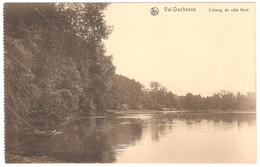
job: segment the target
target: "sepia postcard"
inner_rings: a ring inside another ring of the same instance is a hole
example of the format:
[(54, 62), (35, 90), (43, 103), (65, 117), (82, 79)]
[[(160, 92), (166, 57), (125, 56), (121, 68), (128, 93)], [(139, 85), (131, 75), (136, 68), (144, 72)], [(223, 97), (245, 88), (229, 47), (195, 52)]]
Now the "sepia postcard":
[(256, 3), (3, 3), (4, 71), (4, 155), (5, 163), (120, 163), (257, 163), (256, 115)]

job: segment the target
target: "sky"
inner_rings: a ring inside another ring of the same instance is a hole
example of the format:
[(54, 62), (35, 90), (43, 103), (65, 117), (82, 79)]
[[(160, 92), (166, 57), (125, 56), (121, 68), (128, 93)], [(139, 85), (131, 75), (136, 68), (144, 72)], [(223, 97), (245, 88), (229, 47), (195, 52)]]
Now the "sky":
[[(255, 92), (255, 31), (255, 3), (207, 3), (201, 4), (197, 3), (112, 3), (105, 12), (105, 19), (108, 25), (114, 25), (114, 30), (108, 39), (104, 41), (107, 49), (107, 55), (113, 55), (113, 62), (117, 69), (116, 73), (138, 81), (148, 88), (151, 81), (156, 81), (173, 93), (180, 96), (185, 95), (188, 93), (199, 94), (205, 97), (221, 90), (226, 90), (236, 94), (238, 91), (243, 93), (250, 92)], [(196, 8), (196, 12), (166, 12), (164, 7), (191, 8)], [(149, 10), (153, 7), (157, 7), (160, 13), (156, 16), (152, 16)], [(213, 9), (229, 9), (229, 12), (208, 12)], [(249, 9), (249, 12), (240, 12), (241, 8)], [(230, 12), (234, 8), (239, 9), (239, 12)]]

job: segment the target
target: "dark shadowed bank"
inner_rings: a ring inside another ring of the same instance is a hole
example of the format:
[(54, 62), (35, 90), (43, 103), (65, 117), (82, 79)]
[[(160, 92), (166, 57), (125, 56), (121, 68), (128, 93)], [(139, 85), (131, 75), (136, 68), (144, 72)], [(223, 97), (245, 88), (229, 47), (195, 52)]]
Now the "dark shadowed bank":
[(52, 3), (40, 4), (10, 4), (6, 3), (4, 6), (4, 47), (5, 55), (4, 59), (5, 81), (5, 114), (6, 132), (13, 131), (17, 131), (24, 126), (30, 126), (34, 120), (39, 120), (43, 119), (47, 122), (58, 121), (65, 117), (78, 113), (84, 113), (90, 115), (106, 115), (106, 95), (112, 84), (111, 78), (115, 71), (115, 68), (112, 63), (112, 56), (105, 56), (105, 48), (102, 42), (112, 31), (112, 27), (107, 25), (104, 19), (103, 11), (107, 8), (108, 4), (103, 3), (95, 4), (56, 4)]

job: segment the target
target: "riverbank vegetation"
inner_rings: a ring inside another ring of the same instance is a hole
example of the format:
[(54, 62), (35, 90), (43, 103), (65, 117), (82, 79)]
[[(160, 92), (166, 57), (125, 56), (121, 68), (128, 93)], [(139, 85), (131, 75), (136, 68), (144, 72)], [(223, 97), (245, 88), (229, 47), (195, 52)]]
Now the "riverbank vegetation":
[(209, 97), (203, 97), (189, 93), (185, 96), (178, 96), (171, 92), (157, 82), (151, 82), (149, 89), (145, 88), (142, 84), (134, 80), (121, 75), (115, 74), (116, 69), (112, 62), (112, 55), (106, 55), (106, 49), (102, 41), (108, 38), (114, 27), (106, 25), (105, 16), (103, 12), (108, 6), (108, 4), (102, 3), (94, 4), (90, 3), (84, 4), (65, 3), (27, 4), (10, 4), (6, 3), (4, 6), (4, 60), (5, 94), (5, 131), (18, 131), (26, 126), (34, 128), (33, 126), (37, 120), (50, 121), (58, 121), (70, 116), (80, 114), (91, 116), (98, 115), (106, 115), (108, 110), (175, 110), (179, 109), (192, 110), (203, 110), (218, 109), (222, 110), (231, 109), (255, 109), (255, 93), (250, 93), (243, 95), (239, 93), (235, 96), (232, 92), (222, 91)]
[(112, 56), (105, 55), (105, 48), (102, 42), (112, 31), (112, 27), (106, 25), (104, 18), (103, 10), (107, 8), (108, 4), (101, 3), (95, 4), (87, 3), (89, 4), (40, 4), (4, 4), (4, 48), (5, 56), (4, 60), (5, 80), (5, 115), (6, 129), (10, 128), (17, 130), (24, 124), (31, 124), (31, 121), (37, 119), (54, 119), (58, 120), (63, 117), (67, 116), (76, 112), (88, 112), (89, 115), (103, 115), (106, 113), (105, 100), (104, 96), (111, 85), (111, 76), (115, 73), (115, 68), (112, 62)]

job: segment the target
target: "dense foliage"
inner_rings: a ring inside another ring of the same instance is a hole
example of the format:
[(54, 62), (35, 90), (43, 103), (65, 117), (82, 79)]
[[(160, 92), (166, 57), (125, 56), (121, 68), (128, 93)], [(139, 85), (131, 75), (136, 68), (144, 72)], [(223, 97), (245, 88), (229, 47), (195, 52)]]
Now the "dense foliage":
[(29, 122), (27, 121), (39, 118), (50, 119), (58, 119), (77, 111), (85, 112), (91, 115), (100, 115), (105, 114), (104, 97), (110, 86), (110, 78), (114, 74), (115, 68), (112, 63), (112, 56), (105, 56), (105, 49), (101, 39), (106, 39), (113, 29), (105, 24), (103, 10), (109, 5), (104, 3), (96, 4), (48, 4), (4, 4), (4, 27), (5, 73), (5, 115), (6, 125), (10, 125), (18, 131), (19, 123)]
[(191, 110), (195, 111), (202, 110), (223, 110), (221, 111), (230, 110), (247, 110), (256, 108), (256, 98), (255, 93), (249, 92), (245, 95), (238, 92), (236, 96), (232, 93), (228, 91), (223, 90), (215, 93), (211, 96), (203, 97), (200, 95), (194, 95), (190, 93), (187, 93), (186, 96), (178, 96), (167, 90), (167, 88), (163, 86), (158, 82), (150, 82), (150, 89), (145, 89), (143, 85), (136, 81), (120, 75), (115, 74), (112, 78), (112, 87), (108, 93), (106, 97), (108, 101), (107, 109), (118, 110), (127, 110), (131, 109), (138, 110), (144, 109), (151, 110)]
[(165, 108), (171, 109), (177, 107), (177, 96), (172, 93), (173, 92), (168, 92), (166, 88), (162, 86), (157, 82), (151, 82), (151, 90), (147, 89), (145, 89), (143, 85), (133, 79), (130, 79), (126, 77), (119, 75), (115, 74), (112, 80), (113, 84), (107, 96), (108, 102), (108, 109), (116, 110), (122, 110), (135, 109), (133, 110), (142, 109), (157, 110), (161, 110)]
[(142, 91), (142, 85), (134, 80), (120, 75), (115, 74), (112, 78), (112, 86), (108, 94), (107, 93), (108, 106), (106, 106), (110, 109), (113, 109), (126, 110), (130, 108), (131, 109), (140, 109), (141, 102), (140, 100), (142, 96), (143, 92)]
[(239, 92), (238, 92), (236, 97), (233, 93), (223, 90), (221, 91), (213, 94), (213, 96), (202, 97), (199, 95), (194, 95), (190, 93), (187, 93), (186, 96), (180, 96), (178, 102), (179, 100), (179, 108), (185, 109), (188, 110), (242, 110), (255, 109), (256, 107), (256, 98), (255, 93), (251, 92), (249, 92), (245, 95), (244, 95)]

